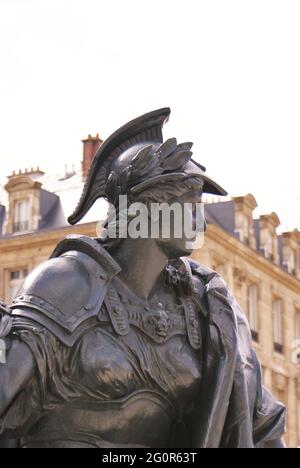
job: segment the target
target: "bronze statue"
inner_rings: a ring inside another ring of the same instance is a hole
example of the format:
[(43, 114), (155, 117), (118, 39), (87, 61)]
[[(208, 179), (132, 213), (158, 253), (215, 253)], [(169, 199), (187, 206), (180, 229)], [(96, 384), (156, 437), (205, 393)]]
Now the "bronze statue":
[[(7, 345), (7, 362), (0, 365), (0, 438), (18, 440), (18, 446), (26, 448), (84, 447), (99, 448), (121, 447), (174, 448), (220, 448), (284, 447), (285, 410), (262, 386), (260, 367), (252, 347), (249, 327), (243, 314), (222, 278), (211, 270), (188, 259), (191, 252), (188, 241), (196, 239), (175, 236), (172, 227), (170, 236), (127, 238), (123, 235), (109, 236), (109, 218), (105, 227), (106, 235), (99, 238), (70, 236), (57, 246), (51, 258), (28, 276), (21, 291), (9, 307), (2, 303), (0, 337)], [(205, 168), (192, 160), (191, 143), (178, 144), (175, 138), (163, 143), (162, 128), (170, 113), (170, 109), (161, 109), (136, 119), (115, 132), (97, 151), (79, 205), (68, 221), (75, 225), (99, 197), (105, 197), (115, 208), (117, 222), (122, 217), (118, 197), (126, 195), (131, 203), (179, 202), (193, 205), (201, 201), (202, 192), (225, 195), (225, 191), (206, 175)], [(190, 210), (190, 221), (195, 224), (195, 213)]]

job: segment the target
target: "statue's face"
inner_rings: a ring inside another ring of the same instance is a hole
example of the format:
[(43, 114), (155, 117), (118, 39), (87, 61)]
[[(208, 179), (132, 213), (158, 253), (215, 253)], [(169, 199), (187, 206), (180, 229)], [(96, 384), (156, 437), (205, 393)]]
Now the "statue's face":
[(172, 200), (169, 204), (170, 207), (175, 203), (177, 207), (181, 207), (182, 216), (179, 216), (179, 211), (175, 210), (171, 212), (171, 223), (169, 232), (162, 228), (161, 238), (157, 241), (163, 251), (167, 254), (168, 258), (172, 259), (184, 256), (191, 255), (194, 249), (194, 244), (197, 238), (200, 233), (204, 234), (206, 226), (203, 214), (203, 207), (201, 199), (202, 195), (202, 192), (189, 192), (181, 197), (180, 199)]

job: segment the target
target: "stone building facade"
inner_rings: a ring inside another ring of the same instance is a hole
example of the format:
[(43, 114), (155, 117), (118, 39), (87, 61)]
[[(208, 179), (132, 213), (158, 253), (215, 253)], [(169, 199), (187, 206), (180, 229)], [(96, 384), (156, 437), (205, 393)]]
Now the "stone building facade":
[(300, 443), (300, 368), (297, 363), (299, 345), (296, 341), (300, 339), (300, 233), (296, 231), (276, 235), (276, 229), (280, 223), (276, 214), (265, 215), (253, 221), (252, 213), (256, 206), (255, 198), (251, 195), (227, 201), (206, 205), (206, 215), (209, 222), (204, 247), (193, 255), (200, 262), (219, 272), (225, 278), (250, 322), (254, 346), (262, 365), (264, 383), (280, 401), (284, 402), (288, 410), (286, 439), (289, 446), (296, 448)]
[[(205, 200), (208, 226), (203, 247), (194, 253), (195, 259), (219, 272), (225, 279), (233, 291), (249, 320), (255, 348), (262, 364), (264, 382), (280, 400), (286, 404), (288, 411), (286, 441), (293, 448), (300, 444), (300, 368), (297, 364), (296, 340), (300, 338), (300, 233), (296, 231), (276, 235), (280, 222), (275, 212), (254, 220), (253, 213), (258, 204), (252, 194), (227, 200)], [(91, 155), (102, 143), (98, 136), (83, 140), (84, 150), (83, 162), (79, 170), (66, 170), (64, 174), (47, 175), (38, 168), (12, 174), (5, 186), (0, 187), (0, 296), (8, 302), (14, 297), (28, 272), (49, 257), (59, 241), (69, 234), (74, 232), (95, 237), (99, 228), (98, 220), (104, 219), (106, 206), (99, 202), (83, 221), (75, 227), (68, 226), (66, 220), (78, 199), (83, 186), (84, 178), (92, 159)]]

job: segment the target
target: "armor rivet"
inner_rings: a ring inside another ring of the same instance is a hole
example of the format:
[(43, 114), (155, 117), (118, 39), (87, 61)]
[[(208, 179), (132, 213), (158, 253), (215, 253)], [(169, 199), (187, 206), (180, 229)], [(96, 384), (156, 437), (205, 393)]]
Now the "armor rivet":
[(44, 306), (45, 302), (41, 300), (40, 302), (39, 300), (39, 304), (42, 306)]
[(88, 311), (92, 310), (93, 306), (91, 304), (87, 304), (84, 308), (87, 312)]
[(101, 280), (106, 281), (107, 277), (103, 274), (102, 273), (99, 277)]

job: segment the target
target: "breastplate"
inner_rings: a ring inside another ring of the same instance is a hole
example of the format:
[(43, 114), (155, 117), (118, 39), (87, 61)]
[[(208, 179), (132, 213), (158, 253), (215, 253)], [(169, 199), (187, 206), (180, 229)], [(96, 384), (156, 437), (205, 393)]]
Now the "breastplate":
[(119, 295), (113, 286), (110, 286), (105, 300), (106, 310), (103, 308), (100, 312), (98, 317), (100, 321), (104, 323), (111, 322), (114, 330), (118, 335), (123, 336), (128, 334), (130, 326), (136, 327), (154, 341), (159, 344), (167, 341), (173, 336), (177, 334), (187, 335), (190, 345), (195, 349), (200, 349), (202, 342), (200, 324), (197, 316), (196, 305), (191, 297), (185, 297), (181, 298), (178, 305), (164, 305), (159, 303), (150, 308), (146, 307), (141, 308), (140, 304), (125, 299), (121, 300)]
[(71, 446), (76, 443), (92, 447), (120, 447), (124, 446), (161, 447), (168, 447), (168, 440), (172, 427), (193, 411), (193, 403), (198, 395), (201, 378), (201, 366), (199, 349), (201, 345), (201, 334), (199, 322), (196, 318), (197, 310), (191, 300), (181, 300), (176, 306), (159, 304), (148, 309), (141, 310), (141, 305), (127, 302), (111, 287), (98, 317), (99, 323), (83, 334), (73, 350), (69, 365), (72, 372), (68, 376), (68, 387), (72, 388), (71, 395), (77, 393), (76, 401), (73, 396), (50, 407), (49, 411), (44, 412), (22, 443), (24, 447), (55, 447), (58, 440), (61, 446)]
[(23, 447), (32, 448), (55, 447), (58, 440), (60, 446), (68, 446), (75, 442), (96, 448), (123, 447), (166, 447), (168, 443), (168, 436), (174, 415), (174, 409), (167, 400), (155, 392), (151, 391), (137, 391), (126, 398), (95, 405), (87, 403), (65, 405), (54, 411), (43, 416), (22, 441)]

